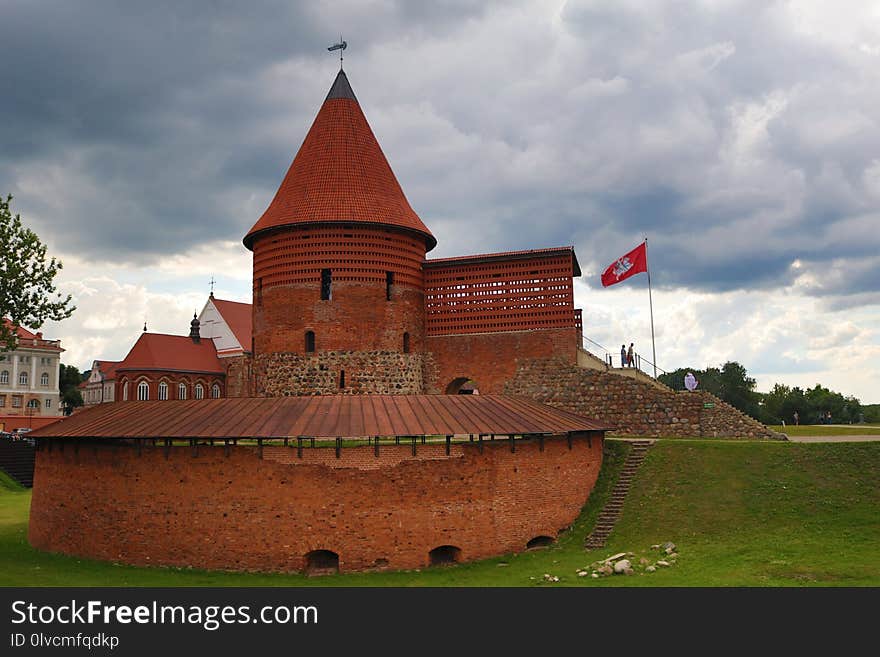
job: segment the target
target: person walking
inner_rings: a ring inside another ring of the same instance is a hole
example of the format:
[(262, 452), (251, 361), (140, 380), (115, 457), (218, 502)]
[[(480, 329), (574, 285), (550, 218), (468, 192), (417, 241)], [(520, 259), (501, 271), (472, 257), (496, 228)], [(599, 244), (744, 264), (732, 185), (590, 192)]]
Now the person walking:
[(627, 363), (627, 353), (625, 344), (622, 344), (620, 353), (621, 355), (621, 368), (626, 367)]
[(634, 343), (631, 343), (628, 350), (626, 355), (627, 357), (627, 364), (630, 368), (634, 366)]
[(799, 425), (799, 415), (798, 411), (795, 411), (793, 415), (793, 417), (795, 425)]

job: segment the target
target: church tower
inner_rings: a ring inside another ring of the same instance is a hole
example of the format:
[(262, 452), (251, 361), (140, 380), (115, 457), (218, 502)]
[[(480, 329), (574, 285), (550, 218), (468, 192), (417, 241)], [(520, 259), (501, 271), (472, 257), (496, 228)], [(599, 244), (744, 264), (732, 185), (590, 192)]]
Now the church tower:
[(257, 394), (268, 395), (354, 393), (422, 393), (422, 355), (425, 340), (425, 295), (422, 262), (437, 242), (407, 200), (370, 127), (344, 73), (340, 70), (304, 141), (270, 205), (242, 241), (253, 253), (253, 331)]

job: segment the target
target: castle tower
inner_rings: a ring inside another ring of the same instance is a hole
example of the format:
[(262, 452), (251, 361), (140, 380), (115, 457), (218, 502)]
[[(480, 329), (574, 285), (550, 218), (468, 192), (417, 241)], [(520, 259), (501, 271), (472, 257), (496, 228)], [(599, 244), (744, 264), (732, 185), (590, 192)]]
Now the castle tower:
[(351, 392), (422, 393), (421, 362), (425, 332), (424, 274), (421, 267), (427, 253), (437, 242), (409, 204), (362, 111), (344, 72), (340, 70), (304, 141), (270, 205), (242, 241), (253, 253), (253, 334), (258, 394), (276, 395)]

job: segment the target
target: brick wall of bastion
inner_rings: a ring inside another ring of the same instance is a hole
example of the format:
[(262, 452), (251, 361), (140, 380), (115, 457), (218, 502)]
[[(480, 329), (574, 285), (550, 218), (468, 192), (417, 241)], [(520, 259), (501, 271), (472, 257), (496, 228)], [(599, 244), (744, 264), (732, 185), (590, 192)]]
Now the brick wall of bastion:
[(426, 338), (425, 379), (425, 394), (444, 394), (448, 385), (458, 378), (474, 379), (480, 392), (484, 394), (501, 394), (507, 381), (513, 378), (521, 359), (551, 359), (555, 362), (572, 364), (576, 362), (578, 339), (576, 329), (572, 328), (430, 336)]
[[(330, 351), (306, 355), (295, 353), (275, 353), (257, 356), (255, 362), (257, 396), (280, 396), (326, 394), (423, 394), (422, 358), (420, 354), (374, 351), (366, 352)], [(345, 372), (344, 388), (340, 386), (342, 382), (342, 372)]]
[(315, 549), (337, 552), (341, 572), (376, 568), (404, 569), (428, 566), (430, 550), (445, 544), (459, 547), (462, 561), (524, 550), (528, 541), (537, 536), (555, 536), (576, 518), (594, 485), (602, 462), (602, 438), (574, 438), (570, 450), (566, 438), (545, 439), (543, 452), (536, 440), (518, 441), (512, 454), (507, 440), (484, 441), (481, 455), (476, 444), (455, 444), (447, 457), (444, 445), (418, 445), (415, 459), (409, 445), (383, 446), (377, 459), (371, 447), (344, 448), (338, 461), (332, 448), (305, 448), (302, 462), (296, 458), (296, 448), (266, 447), (261, 460), (256, 448), (237, 446), (225, 457), (223, 447), (200, 446), (194, 458), (189, 447), (172, 447), (167, 461), (162, 448), (145, 447), (140, 456), (133, 447), (103, 445), (38, 451), (29, 528), (29, 542), (38, 549), (138, 565), (186, 566), (247, 571), (301, 571), (305, 565), (304, 555)]
[(569, 365), (563, 361), (533, 360), (520, 360), (516, 374), (504, 387), (504, 394), (522, 395), (543, 403), (598, 420), (617, 434), (630, 435), (697, 437), (754, 438), (779, 438), (778, 434), (711, 394), (703, 392), (672, 391), (620, 375)]

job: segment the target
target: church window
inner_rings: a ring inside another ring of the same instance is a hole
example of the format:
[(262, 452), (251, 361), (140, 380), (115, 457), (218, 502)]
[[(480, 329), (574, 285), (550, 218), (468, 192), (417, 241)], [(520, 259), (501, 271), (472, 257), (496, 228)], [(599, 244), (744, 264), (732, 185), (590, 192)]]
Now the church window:
[(220, 398), (221, 394), (221, 390), (219, 384), (215, 383), (212, 387), (212, 398), (216, 398), (214, 399)]
[(158, 400), (168, 400), (168, 385), (165, 381), (161, 381), (158, 387)]
[(137, 400), (141, 401), (145, 400), (149, 400), (149, 384), (145, 381), (141, 381), (137, 387)]
[(182, 383), (179, 383), (178, 388), (178, 399), (183, 400), (187, 399), (187, 391), (186, 384)]
[(197, 383), (195, 387), (194, 394), (195, 399), (199, 399), (199, 400), (204, 398), (204, 387), (201, 383)]

